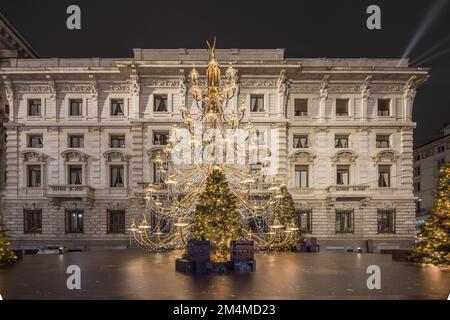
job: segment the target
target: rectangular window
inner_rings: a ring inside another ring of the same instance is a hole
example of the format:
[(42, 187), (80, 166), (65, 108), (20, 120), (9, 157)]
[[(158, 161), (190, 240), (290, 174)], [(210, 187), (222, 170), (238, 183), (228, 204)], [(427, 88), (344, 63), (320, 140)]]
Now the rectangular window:
[(416, 166), (418, 167), (414, 167), (413, 172), (414, 177), (417, 177), (421, 175), (421, 171), (420, 168), (421, 170), (420, 166)]
[(168, 112), (168, 98), (166, 94), (157, 94), (159, 95), (154, 95), (154, 112)]
[(24, 216), (24, 233), (42, 233), (42, 209), (25, 209), (23, 210)]
[(69, 170), (69, 179), (68, 183), (71, 185), (81, 185), (82, 183), (82, 166), (80, 165), (69, 165), (68, 172)]
[(335, 148), (348, 148), (349, 146), (349, 136), (347, 135), (336, 135), (335, 138)]
[(108, 233), (125, 233), (125, 210), (107, 210), (108, 226)]
[(256, 140), (258, 145), (264, 145), (266, 140), (265, 137), (265, 131), (261, 130), (256, 130)]
[(336, 99), (336, 116), (348, 116), (349, 114), (348, 107), (349, 103), (349, 99)]
[(445, 151), (445, 145), (444, 144), (437, 147), (437, 153), (441, 153)]
[(41, 116), (41, 100), (39, 99), (32, 99), (28, 100), (28, 116)]
[(301, 233), (311, 233), (312, 231), (312, 211), (310, 210), (297, 210), (297, 214), (298, 224)]
[(337, 168), (337, 182), (336, 180), (337, 185), (349, 185), (349, 165), (338, 165)]
[(390, 146), (390, 136), (388, 135), (376, 135), (376, 148), (389, 148)]
[(378, 110), (377, 112), (378, 116), (390, 116), (390, 108), (391, 100), (389, 99), (378, 99)]
[(153, 135), (153, 144), (156, 145), (167, 145), (167, 144), (169, 137), (169, 133), (167, 132), (154, 132)]
[(69, 116), (81, 116), (82, 114), (82, 100), (80, 99), (70, 99), (69, 102)]
[(420, 154), (418, 154), (414, 156), (414, 161), (419, 161), (421, 158)]
[(294, 99), (294, 116), (308, 116), (308, 99)]
[(391, 209), (378, 209), (377, 211), (377, 215), (378, 233), (395, 233), (395, 210)]
[(293, 148), (307, 148), (309, 147), (308, 136), (306, 135), (294, 135), (293, 140)]
[(353, 210), (336, 210), (336, 230), (335, 228), (336, 233), (352, 233), (353, 231)]
[(391, 166), (389, 165), (379, 165), (378, 168), (378, 186), (381, 187), (390, 187), (390, 176)]
[(251, 112), (263, 112), (265, 111), (264, 106), (264, 95), (251, 95)]
[(111, 165), (110, 168), (110, 187), (115, 187), (120, 188), (124, 187), (124, 166), (122, 165)]
[[(165, 179), (164, 180), (164, 176), (161, 176), (161, 172), (159, 168), (159, 164), (155, 163), (153, 163), (153, 180), (154, 184), (159, 184), (164, 183)], [(167, 162), (164, 162), (163, 165), (164, 171), (167, 172), (168, 166)]]
[(308, 186), (308, 166), (306, 165), (296, 165), (295, 168), (295, 187), (298, 188), (307, 188)]
[(111, 115), (114, 116), (124, 116), (124, 100), (122, 99), (112, 99), (110, 100), (111, 108)]
[(420, 192), (421, 190), (421, 184), (420, 182), (416, 182), (415, 184), (414, 182), (414, 192)]
[(41, 187), (41, 166), (39, 165), (29, 165), (27, 166), (28, 172), (28, 187)]
[(445, 166), (446, 161), (445, 158), (440, 158), (442, 159), (437, 160), (437, 169), (439, 170), (444, 166)]
[(66, 210), (66, 233), (83, 233), (84, 231), (84, 225), (83, 221), (84, 215), (84, 211), (82, 210), (76, 209), (78, 210)]
[(69, 147), (72, 148), (83, 148), (84, 146), (84, 135), (80, 135), (79, 134), (75, 135), (69, 135)]
[(125, 148), (125, 135), (111, 135), (110, 138), (110, 147), (113, 148)]
[(28, 136), (28, 147), (31, 148), (42, 148), (43, 146), (43, 138), (42, 134), (34, 134)]

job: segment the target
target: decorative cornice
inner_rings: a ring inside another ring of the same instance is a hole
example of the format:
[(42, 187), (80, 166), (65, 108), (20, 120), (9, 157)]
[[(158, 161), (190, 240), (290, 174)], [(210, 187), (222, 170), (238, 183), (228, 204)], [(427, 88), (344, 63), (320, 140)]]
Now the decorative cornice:
[(240, 81), (240, 85), (243, 87), (277, 87), (278, 85), (278, 78), (277, 80), (261, 79), (241, 79)]

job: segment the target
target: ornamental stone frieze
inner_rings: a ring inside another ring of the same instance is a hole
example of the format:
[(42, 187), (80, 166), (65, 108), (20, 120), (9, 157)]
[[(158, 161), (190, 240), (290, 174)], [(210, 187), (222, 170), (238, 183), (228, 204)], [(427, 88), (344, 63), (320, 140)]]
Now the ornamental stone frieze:
[(89, 157), (89, 155), (83, 153), (77, 150), (73, 150), (69, 149), (70, 150), (66, 150), (61, 153), (61, 157), (63, 158), (65, 162), (75, 161), (82, 162), (87, 162)]
[(109, 84), (103, 85), (102, 84), (101, 89), (103, 92), (114, 93), (129, 93), (130, 91), (130, 85), (125, 83), (119, 83), (117, 84)]
[(240, 81), (240, 85), (243, 87), (278, 87), (278, 79), (274, 80), (270, 80), (266, 79), (265, 80), (261, 79), (262, 80), (256, 79), (241, 79)]
[(110, 162), (114, 160), (118, 160), (122, 162), (128, 162), (130, 158), (130, 155), (124, 153), (119, 151), (111, 150), (104, 153), (103, 152), (103, 156), (106, 162)]

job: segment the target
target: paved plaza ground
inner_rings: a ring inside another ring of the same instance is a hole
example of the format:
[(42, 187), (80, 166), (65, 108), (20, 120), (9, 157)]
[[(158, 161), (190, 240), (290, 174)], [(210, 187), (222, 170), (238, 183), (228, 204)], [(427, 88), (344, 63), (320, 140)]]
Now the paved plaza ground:
[[(411, 263), (391, 261), (391, 255), (345, 253), (336, 252), (302, 253), (287, 252), (281, 253), (260, 253), (256, 255), (257, 265), (256, 272), (248, 274), (212, 275), (188, 275), (176, 272), (174, 262), (181, 252), (151, 253), (132, 249), (126, 250), (68, 253), (64, 255), (34, 256), (27, 256), (15, 265), (0, 268), (0, 293), (4, 299), (446, 299), (450, 292), (450, 273), (441, 271), (431, 266), (422, 267)], [(66, 284), (67, 277), (66, 270), (69, 265), (78, 265), (81, 269), (81, 290), (68, 290)], [(381, 269), (381, 290), (369, 290), (366, 285), (367, 275), (366, 270), (369, 265), (378, 265)]]

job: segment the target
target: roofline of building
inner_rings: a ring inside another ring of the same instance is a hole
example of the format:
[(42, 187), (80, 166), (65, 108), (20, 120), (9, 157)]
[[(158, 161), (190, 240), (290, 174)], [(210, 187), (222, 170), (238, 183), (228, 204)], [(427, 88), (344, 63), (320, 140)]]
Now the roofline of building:
[(38, 54), (32, 47), (22, 34), (16, 29), (4, 15), (0, 12), (0, 24), (3, 24), (11, 33), (11, 34), (16, 42), (25, 50), (30, 57), (31, 58), (39, 58)]
[(425, 143), (416, 147), (413, 148), (413, 152), (414, 152), (420, 149), (428, 146), (432, 144), (436, 143), (440, 140), (443, 140), (449, 137), (450, 137), (450, 134), (446, 134), (448, 135), (441, 136)]

